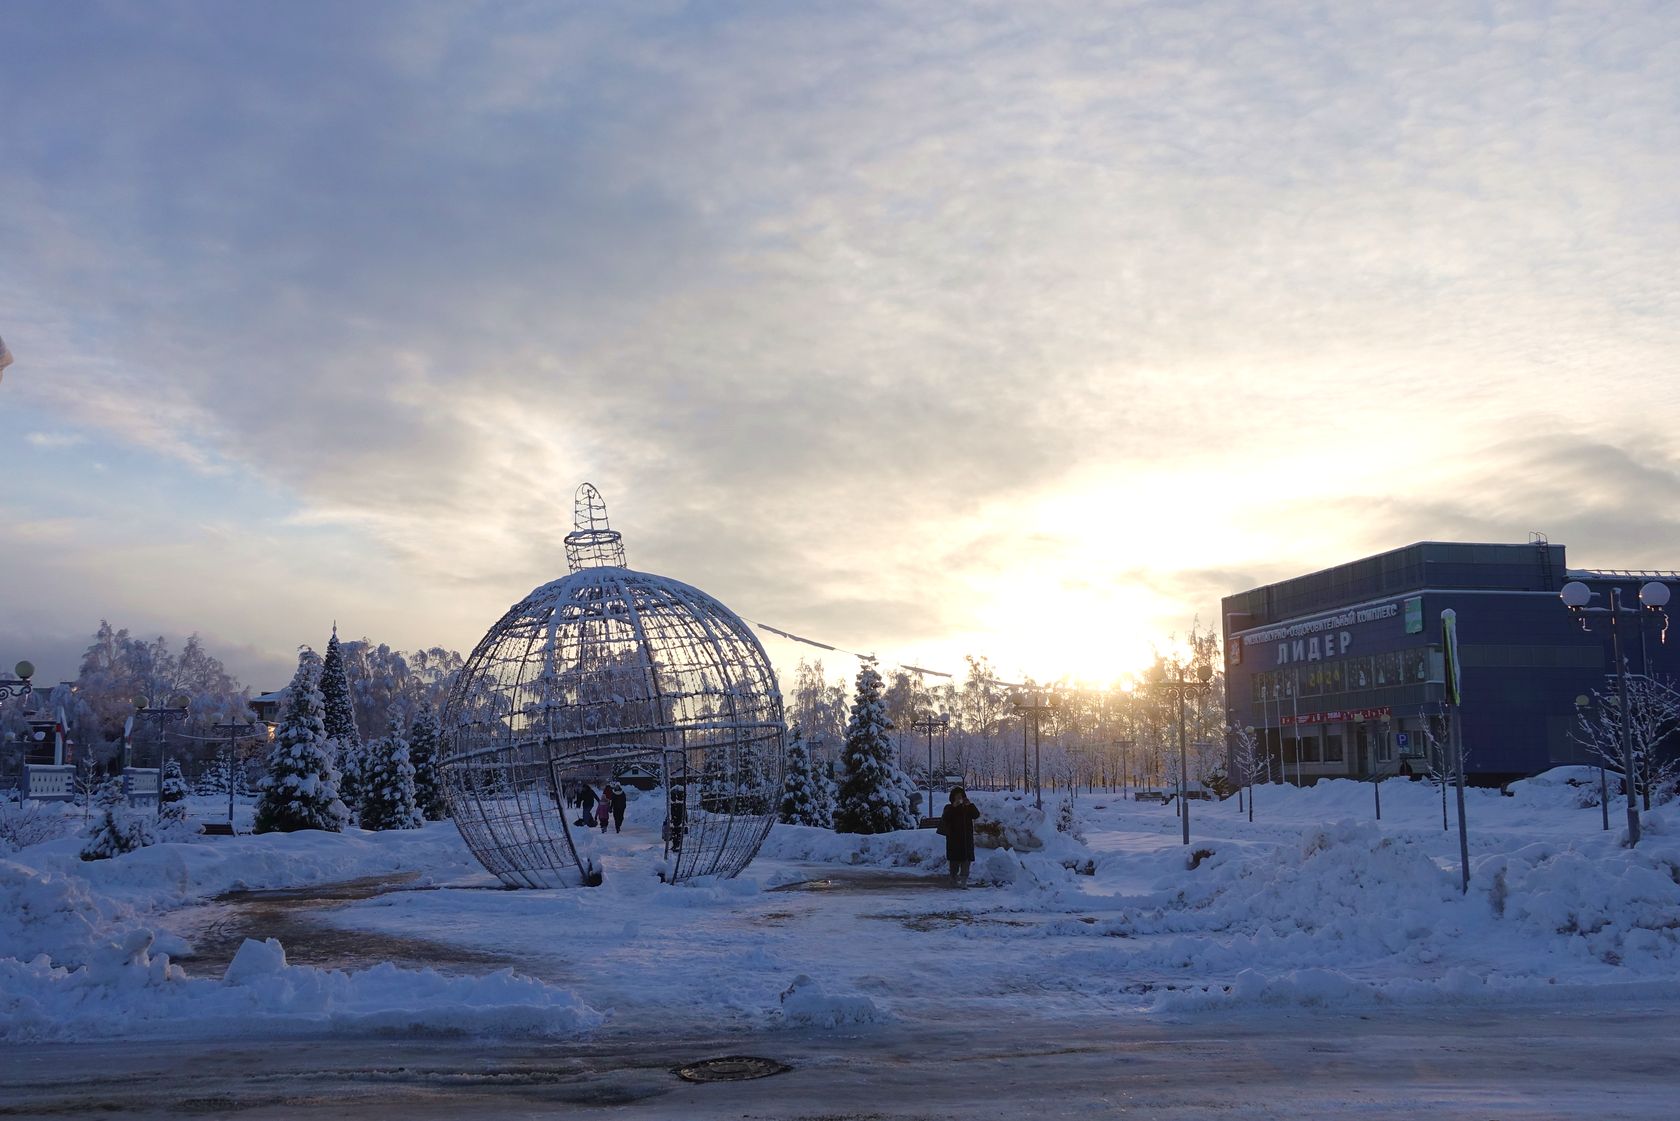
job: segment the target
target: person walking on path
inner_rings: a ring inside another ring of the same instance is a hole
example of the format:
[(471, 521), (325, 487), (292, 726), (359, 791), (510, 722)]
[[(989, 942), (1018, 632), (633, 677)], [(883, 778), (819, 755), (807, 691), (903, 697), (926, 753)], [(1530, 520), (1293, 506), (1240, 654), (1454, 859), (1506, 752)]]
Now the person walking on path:
[(952, 886), (966, 886), (975, 856), (974, 837), (974, 824), (979, 815), (978, 809), (967, 797), (966, 792), (961, 786), (951, 787), (946, 806), (942, 812), (938, 829), (946, 841), (946, 852)]
[(580, 817), (576, 824), (587, 827), (591, 822), (597, 799), (592, 787), (588, 782), (583, 782), (578, 793), (576, 803), (580, 809)]
[(621, 833), (627, 806), (627, 795), (620, 783), (615, 779), (610, 782), (607, 787), (615, 833)]
[(599, 825), (601, 833), (605, 834), (612, 817), (612, 806), (610, 794), (606, 793), (608, 788), (604, 787), (603, 792), (596, 809), (596, 819)]

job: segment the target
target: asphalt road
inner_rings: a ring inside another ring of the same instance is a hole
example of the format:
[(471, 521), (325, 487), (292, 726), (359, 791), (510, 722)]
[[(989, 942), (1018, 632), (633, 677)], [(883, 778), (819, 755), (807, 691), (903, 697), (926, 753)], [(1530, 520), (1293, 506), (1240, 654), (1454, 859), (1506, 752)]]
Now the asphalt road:
[[(880, 1119), (1103, 1118), (1475, 1119), (1670, 1119), (1679, 1113), (1672, 1041), (1680, 1035), (1680, 1011), (1663, 1007), (1530, 1005), (1386, 1013), (1253, 1012), (1175, 1020), (990, 1023), (875, 1027), (849, 1034), (806, 1031), (694, 1038), (603, 1036), (588, 1044), (502, 1044), (450, 1039), (392, 1040), (327, 1039), (15, 1045), (0, 1053), (0, 1117), (315, 1118), (565, 1118), (859, 1121)], [(705, 1058), (744, 1054), (776, 1060), (790, 1070), (751, 1081), (691, 1085), (673, 1070)]]

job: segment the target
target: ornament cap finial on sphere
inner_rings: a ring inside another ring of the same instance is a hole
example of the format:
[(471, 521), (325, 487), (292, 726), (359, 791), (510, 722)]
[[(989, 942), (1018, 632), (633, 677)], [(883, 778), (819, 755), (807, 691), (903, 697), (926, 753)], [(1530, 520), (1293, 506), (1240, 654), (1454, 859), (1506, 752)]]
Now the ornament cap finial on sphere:
[(737, 875), (754, 858), (773, 822), (782, 782), (785, 733), (781, 696), (767, 656), (748, 624), (714, 598), (687, 583), (628, 569), (621, 535), (609, 527), (604, 499), (586, 482), (575, 492), (574, 530), (565, 537), (569, 574), (535, 589), (491, 627), (458, 674), (443, 714), (442, 784), (454, 819), (469, 847), (488, 870), (512, 887), (563, 887), (597, 883), (601, 874), (646, 858), (649, 837), (619, 849), (572, 820), (571, 800), (586, 784), (598, 792), (607, 781), (633, 776), (652, 786), (637, 799), (659, 798), (665, 821), (653, 850), (665, 880)]
[(578, 487), (574, 502), (574, 529), (565, 538), (569, 569), (573, 573), (592, 567), (627, 567), (627, 562), (621, 534), (611, 529), (604, 500), (592, 483), (585, 482)]

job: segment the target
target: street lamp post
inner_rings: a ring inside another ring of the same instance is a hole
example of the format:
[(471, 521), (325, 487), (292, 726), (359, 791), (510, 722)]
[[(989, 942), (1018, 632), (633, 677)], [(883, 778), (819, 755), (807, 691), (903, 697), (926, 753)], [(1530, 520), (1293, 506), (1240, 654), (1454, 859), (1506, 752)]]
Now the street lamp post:
[(1024, 714), (1031, 712), (1033, 719), (1033, 780), (1036, 808), (1042, 810), (1040, 731), (1042, 713), (1053, 711), (1059, 706), (1059, 699), (1055, 694), (1041, 690), (1021, 690), (1011, 694), (1011, 702), (1019, 713)]
[(928, 818), (933, 818), (933, 799), (934, 795), (933, 774), (933, 735), (936, 730), (943, 732), (949, 729), (950, 718), (948, 713), (942, 711), (936, 715), (930, 714), (923, 718), (912, 722), (912, 726), (916, 729), (925, 731), (927, 736), (927, 786), (928, 790), (927, 813)]
[(251, 737), (259, 734), (257, 724), (234, 721), (216, 723), (212, 727), (219, 731), (226, 731), (228, 735), (228, 759), (226, 771), (228, 798), (228, 820), (229, 830), (233, 829), (235, 818), (235, 800), (236, 776), (235, 749), (237, 739)]
[(1174, 694), (1178, 715), (1178, 733), (1180, 756), (1178, 795), (1182, 828), (1182, 844), (1189, 845), (1189, 809), (1187, 795), (1187, 752), (1185, 700), (1188, 693), (1202, 694), (1210, 689), (1213, 672), (1211, 665), (1204, 662), (1196, 667), (1196, 681), (1184, 677), (1185, 666), (1176, 666), (1179, 675), (1176, 679), (1159, 681), (1150, 683), (1152, 688), (1167, 690)]
[(1258, 759), (1258, 743), (1256, 739), (1256, 728), (1251, 724), (1244, 728), (1247, 737), (1246, 756), (1244, 767), (1247, 790), (1247, 808), (1248, 820), (1252, 823), (1254, 819), (1254, 775), (1255, 765)]
[(178, 694), (171, 698), (167, 706), (153, 706), (146, 696), (136, 696), (133, 701), (136, 717), (154, 722), (158, 730), (158, 765), (157, 812), (160, 819), (163, 796), (163, 775), (167, 734), (167, 724), (184, 719), (188, 714), (189, 698), (183, 694)]
[(1617, 676), (1618, 698), (1618, 719), (1627, 797), (1628, 841), (1630, 847), (1636, 846), (1641, 838), (1641, 825), (1635, 787), (1635, 775), (1630, 706), (1627, 685), (1627, 669), (1623, 654), (1620, 622), (1625, 617), (1633, 617), (1643, 637), (1643, 623), (1648, 616), (1665, 615), (1664, 609), (1672, 596), (1668, 585), (1659, 581), (1646, 582), (1638, 592), (1639, 607), (1623, 608), (1619, 588), (1613, 585), (1608, 590), (1608, 607), (1594, 608), (1587, 606), (1594, 595), (1585, 583), (1571, 580), (1560, 590), (1560, 597), (1567, 608), (1580, 619), (1583, 629), (1589, 629), (1594, 618), (1607, 618), (1612, 639), (1612, 653)]
[[(1595, 747), (1595, 753), (1600, 782), (1600, 799), (1603, 831), (1609, 831), (1609, 819), (1607, 785), (1602, 752)], [(1578, 722), (1584, 731), (1587, 726), (1587, 715), (1591, 702), (1587, 695), (1581, 694), (1576, 697), (1574, 702), (1578, 716)]]

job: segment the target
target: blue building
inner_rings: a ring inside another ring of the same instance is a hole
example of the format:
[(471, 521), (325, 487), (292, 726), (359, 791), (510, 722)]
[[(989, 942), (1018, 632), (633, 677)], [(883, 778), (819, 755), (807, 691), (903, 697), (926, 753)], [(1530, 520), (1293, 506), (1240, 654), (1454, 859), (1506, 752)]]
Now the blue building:
[[(1577, 699), (1604, 693), (1614, 683), (1609, 634), (1601, 625), (1589, 634), (1558, 598), (1564, 582), (1582, 580), (1606, 603), (1609, 588), (1619, 586), (1624, 604), (1635, 604), (1639, 587), (1651, 579), (1680, 585), (1680, 572), (1569, 570), (1564, 547), (1539, 539), (1528, 544), (1421, 543), (1223, 598), (1228, 717), (1233, 728), (1251, 728), (1273, 776), (1307, 784), (1321, 777), (1363, 777), (1425, 771), (1441, 759), (1444, 670), (1440, 619), (1443, 609), (1456, 611), (1463, 696), (1460, 718), (1468, 774), (1474, 783), (1497, 784), (1563, 764), (1597, 761), (1576, 739)], [(1670, 680), (1680, 677), (1680, 636), (1672, 645), (1662, 642), (1662, 617), (1623, 628), (1630, 670)]]

